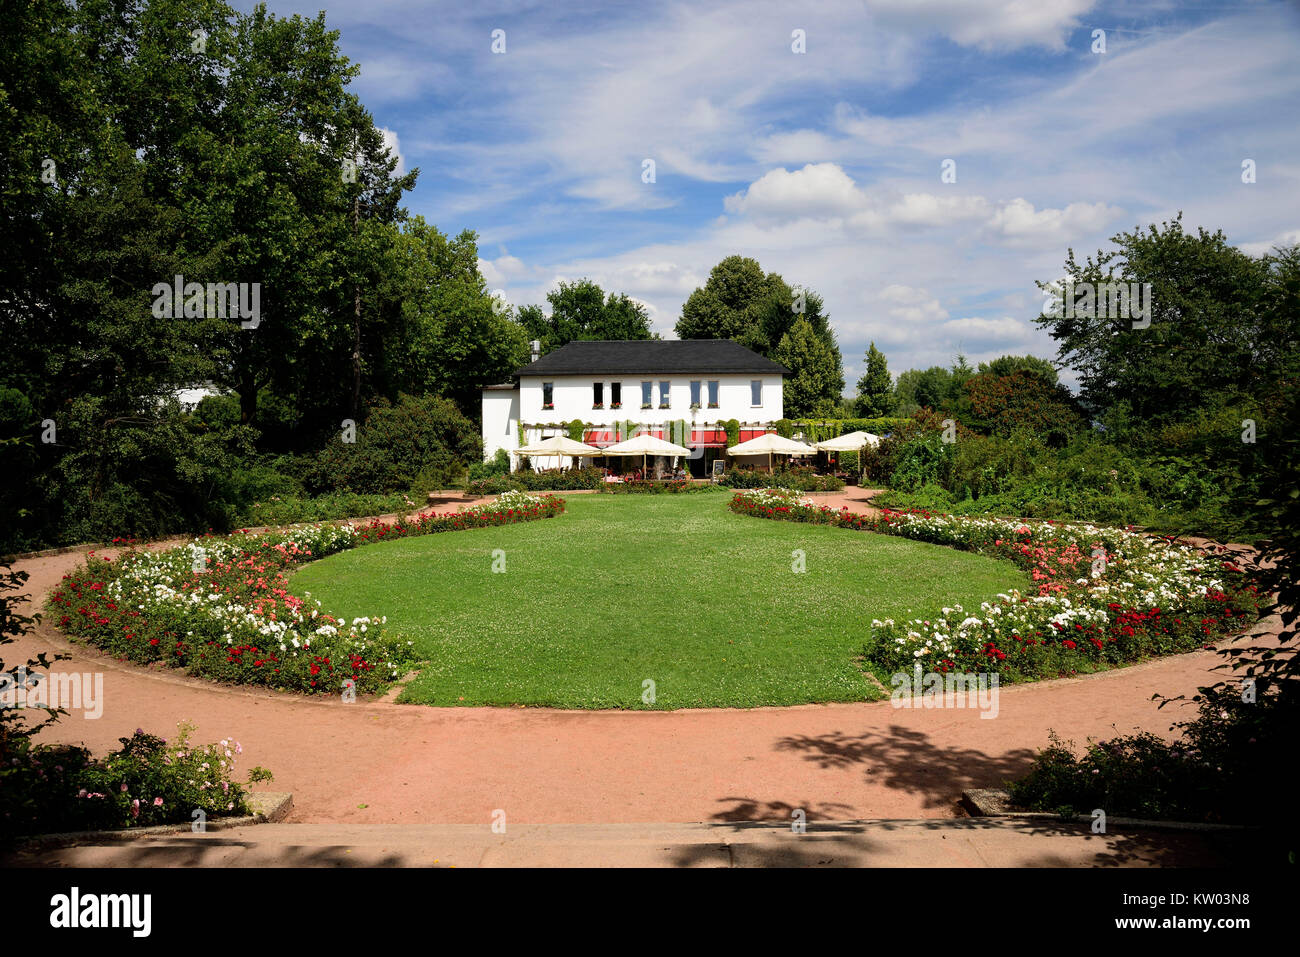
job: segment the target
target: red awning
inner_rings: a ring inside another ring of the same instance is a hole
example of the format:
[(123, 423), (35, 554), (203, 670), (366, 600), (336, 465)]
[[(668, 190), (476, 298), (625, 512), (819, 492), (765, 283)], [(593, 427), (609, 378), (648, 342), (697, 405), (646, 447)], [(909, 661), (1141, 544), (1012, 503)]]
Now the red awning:
[(583, 442), (598, 447), (604, 447), (610, 445), (616, 444), (618, 440), (615, 432), (611, 430), (587, 430), (584, 434)]
[(746, 429), (742, 428), (739, 433), (739, 438), (740, 442), (748, 441), (760, 437), (766, 433), (767, 429)]

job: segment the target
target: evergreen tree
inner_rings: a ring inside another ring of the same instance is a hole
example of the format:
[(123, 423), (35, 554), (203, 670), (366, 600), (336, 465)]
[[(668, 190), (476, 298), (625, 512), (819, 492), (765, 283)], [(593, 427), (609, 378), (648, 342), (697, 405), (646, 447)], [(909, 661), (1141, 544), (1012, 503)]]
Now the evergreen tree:
[(843, 377), (836, 353), (805, 319), (798, 319), (780, 342), (772, 357), (790, 371), (784, 382), (784, 411), (787, 418), (832, 415), (837, 407), (843, 386)]
[(888, 370), (886, 357), (876, 347), (872, 341), (866, 354), (866, 370), (858, 382), (856, 403), (858, 415), (869, 418), (887, 416), (893, 409), (894, 401), (893, 382)]

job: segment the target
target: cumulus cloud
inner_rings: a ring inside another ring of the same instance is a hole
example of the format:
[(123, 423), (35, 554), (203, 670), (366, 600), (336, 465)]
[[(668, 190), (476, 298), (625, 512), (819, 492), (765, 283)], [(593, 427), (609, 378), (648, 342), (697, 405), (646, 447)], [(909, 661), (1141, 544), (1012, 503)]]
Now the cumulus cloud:
[(991, 235), (1012, 243), (1037, 243), (1045, 241), (1062, 241), (1071, 236), (1096, 232), (1123, 214), (1123, 210), (1103, 203), (1072, 203), (1061, 209), (1046, 208), (1038, 210), (1024, 198), (1016, 198), (997, 209), (987, 221), (987, 229)]
[(399, 177), (405, 174), (407, 170), (405, 158), (402, 153), (398, 133), (386, 127), (377, 127), (383, 138), (383, 145), (389, 149), (397, 159), (398, 163), (394, 174)]
[(1072, 203), (1063, 208), (1037, 208), (1021, 196), (1000, 204), (972, 194), (920, 192), (901, 193), (883, 188), (863, 189), (836, 163), (808, 164), (794, 172), (781, 168), (770, 170), (744, 190), (724, 198), (724, 208), (729, 214), (743, 216), (756, 223), (768, 225), (815, 220), (854, 230), (881, 231), (898, 228), (926, 229), (969, 225), (982, 226), (984, 239), (1011, 244), (1062, 241), (1099, 230), (1124, 212), (1105, 203)]

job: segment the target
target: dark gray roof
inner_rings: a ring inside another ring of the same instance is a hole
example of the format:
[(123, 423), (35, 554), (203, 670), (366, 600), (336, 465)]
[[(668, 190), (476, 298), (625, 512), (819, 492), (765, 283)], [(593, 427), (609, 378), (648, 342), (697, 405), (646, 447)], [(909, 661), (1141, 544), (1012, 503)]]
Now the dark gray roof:
[(610, 340), (570, 342), (518, 370), (516, 375), (568, 375), (607, 374), (612, 375), (709, 374), (746, 374), (789, 375), (786, 368), (731, 340)]

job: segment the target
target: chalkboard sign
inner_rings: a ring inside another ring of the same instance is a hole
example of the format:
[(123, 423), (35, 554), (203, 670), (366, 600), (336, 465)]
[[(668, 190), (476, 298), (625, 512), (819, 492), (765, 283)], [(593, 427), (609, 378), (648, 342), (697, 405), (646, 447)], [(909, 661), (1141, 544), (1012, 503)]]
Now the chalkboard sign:
[(712, 464), (712, 472), (714, 479), (719, 478), (724, 474), (725, 468), (725, 462), (719, 459), (720, 460), (714, 460)]

